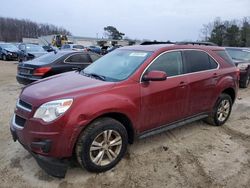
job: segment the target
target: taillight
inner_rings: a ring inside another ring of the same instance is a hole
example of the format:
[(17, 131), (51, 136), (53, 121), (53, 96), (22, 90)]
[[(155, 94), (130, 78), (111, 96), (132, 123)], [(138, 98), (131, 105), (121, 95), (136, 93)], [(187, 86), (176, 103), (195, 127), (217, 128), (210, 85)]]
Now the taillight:
[(34, 70), (33, 75), (38, 76), (43, 76), (44, 75), (51, 70), (51, 67), (40, 67), (42, 68), (38, 68)]

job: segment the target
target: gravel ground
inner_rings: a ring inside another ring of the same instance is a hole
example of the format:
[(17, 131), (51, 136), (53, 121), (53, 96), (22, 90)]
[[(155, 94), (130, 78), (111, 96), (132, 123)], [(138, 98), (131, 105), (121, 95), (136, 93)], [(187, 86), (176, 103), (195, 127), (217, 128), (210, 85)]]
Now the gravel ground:
[(230, 118), (224, 126), (220, 127), (214, 127), (206, 124), (201, 121), (197, 122), (157, 135), (153, 136), (137, 141), (129, 147), (126, 155), (122, 161), (113, 169), (104, 173), (90, 173), (76, 166), (69, 169), (64, 179), (59, 179), (51, 177), (42, 171), (28, 152), (22, 148), (20, 144), (13, 142), (9, 131), (9, 121), (14, 109), (16, 100), (22, 87), (15, 81), (16, 68), (17, 64), (14, 62), (6, 62), (0, 61), (0, 98), (2, 102), (0, 106), (0, 187), (51, 187), (55, 188), (76, 187), (96, 188), (101, 187), (120, 187), (118, 188), (136, 187), (210, 187), (214, 188), (219, 187), (250, 187), (250, 88), (240, 90)]

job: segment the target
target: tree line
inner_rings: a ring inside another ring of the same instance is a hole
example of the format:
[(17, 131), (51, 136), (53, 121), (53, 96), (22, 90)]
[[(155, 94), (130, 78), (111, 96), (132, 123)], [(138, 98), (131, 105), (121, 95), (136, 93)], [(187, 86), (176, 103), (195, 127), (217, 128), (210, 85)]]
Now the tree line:
[(216, 18), (213, 22), (203, 25), (201, 32), (203, 36), (203, 40), (206, 41), (212, 42), (220, 46), (224, 46), (245, 47), (250, 47), (250, 17), (246, 18), (241, 19), (243, 20), (229, 20), (223, 21), (219, 18)]
[(71, 35), (71, 33), (67, 30), (61, 27), (58, 27), (54, 25), (50, 24), (42, 24), (38, 23), (25, 19), (18, 19), (10, 18), (0, 17), (0, 41), (11, 42), (21, 42), (23, 37), (24, 38), (37, 38), (44, 35), (59, 34)]

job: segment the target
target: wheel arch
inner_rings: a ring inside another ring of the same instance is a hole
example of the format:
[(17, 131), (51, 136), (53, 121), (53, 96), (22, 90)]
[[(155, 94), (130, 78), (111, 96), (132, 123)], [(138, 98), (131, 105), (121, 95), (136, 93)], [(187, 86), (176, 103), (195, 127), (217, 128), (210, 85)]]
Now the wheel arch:
[(96, 118), (96, 119), (98, 118), (109, 117), (114, 119), (118, 121), (122, 124), (123, 124), (127, 131), (128, 136), (128, 140), (129, 144), (132, 144), (134, 141), (135, 133), (132, 122), (125, 114), (117, 112), (109, 112), (111, 113), (106, 113)]
[(227, 94), (231, 97), (233, 104), (235, 101), (236, 97), (236, 93), (234, 89), (232, 88), (229, 88), (225, 89), (221, 92)]

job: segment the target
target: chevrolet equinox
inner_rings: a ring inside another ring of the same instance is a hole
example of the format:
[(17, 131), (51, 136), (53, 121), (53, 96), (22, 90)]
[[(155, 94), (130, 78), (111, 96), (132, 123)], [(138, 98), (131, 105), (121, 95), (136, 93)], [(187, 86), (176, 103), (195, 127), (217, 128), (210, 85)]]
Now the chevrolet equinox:
[(223, 125), (229, 117), (238, 90), (239, 72), (226, 52), (224, 48), (211, 46), (167, 44), (163, 45), (140, 45), (120, 48), (104, 56), (83, 70), (70, 72), (57, 75), (32, 83), (23, 89), (17, 101), (16, 108), (10, 124), (10, 128), (14, 141), (18, 140), (32, 155), (43, 169), (52, 176), (65, 177), (70, 157), (74, 156), (82, 167), (92, 172), (101, 172), (109, 170), (117, 164), (125, 154), (128, 143), (132, 144), (136, 138), (142, 138), (198, 120), (203, 119), (210, 124), (217, 126)]

